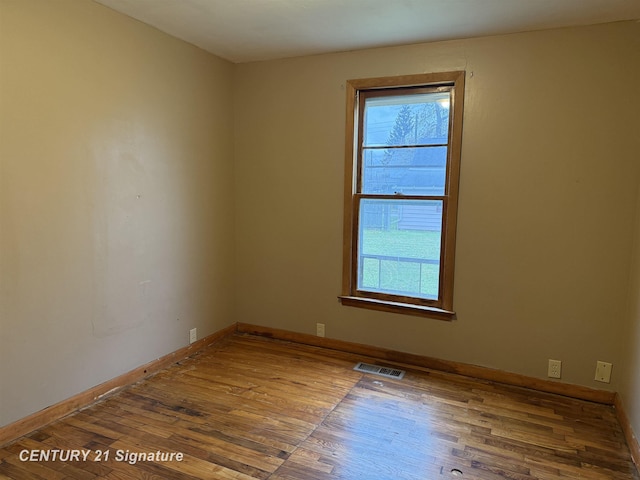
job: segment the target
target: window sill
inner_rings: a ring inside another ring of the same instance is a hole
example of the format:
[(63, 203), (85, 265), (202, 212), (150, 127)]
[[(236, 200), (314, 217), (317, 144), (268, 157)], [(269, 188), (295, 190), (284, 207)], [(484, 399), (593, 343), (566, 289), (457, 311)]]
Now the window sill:
[(340, 296), (338, 297), (343, 305), (348, 306), (364, 308), (383, 311), (393, 313), (399, 313), (450, 321), (456, 319), (456, 313), (453, 311), (446, 310), (433, 307), (402, 303), (385, 301), (361, 297), (347, 296)]

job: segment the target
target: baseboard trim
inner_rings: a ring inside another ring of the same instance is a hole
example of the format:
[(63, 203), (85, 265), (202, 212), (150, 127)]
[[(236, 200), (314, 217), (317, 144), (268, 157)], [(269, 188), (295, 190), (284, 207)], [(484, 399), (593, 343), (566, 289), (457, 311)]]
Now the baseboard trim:
[(614, 405), (617, 417), (622, 429), (633, 461), (640, 474), (640, 444), (634, 432), (629, 418), (624, 407), (622, 399), (620, 395), (616, 393), (614, 400)]
[(52, 405), (8, 425), (0, 429), (0, 446), (15, 440), (33, 431), (43, 427), (80, 409), (85, 407), (145, 378), (207, 347), (236, 332), (237, 326), (234, 324), (195, 342), (96, 386), (75, 395), (56, 404)]
[(372, 346), (289, 331), (242, 323), (238, 323), (237, 328), (238, 333), (250, 334), (315, 346), (366, 356), (393, 363), (424, 368), (486, 380), (509, 385), (533, 389), (539, 391), (610, 405), (614, 404), (615, 392), (600, 390), (582, 386), (562, 383), (469, 364), (439, 359)]

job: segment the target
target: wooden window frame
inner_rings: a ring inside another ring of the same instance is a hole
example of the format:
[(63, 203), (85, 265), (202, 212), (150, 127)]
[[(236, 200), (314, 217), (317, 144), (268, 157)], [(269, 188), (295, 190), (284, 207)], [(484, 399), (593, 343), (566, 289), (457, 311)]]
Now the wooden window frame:
[[(465, 71), (448, 72), (349, 80), (346, 83), (347, 104), (346, 117), (345, 166), (343, 266), (342, 294), (339, 298), (343, 305), (450, 320), (454, 319), (453, 296), (455, 261), (455, 248), (462, 134)], [(359, 97), (362, 91), (387, 90), (391, 92), (401, 89), (410, 91), (414, 87), (450, 87), (451, 93), (448, 146), (442, 223), (439, 287), (438, 299), (434, 300), (357, 290), (357, 263), (358, 215), (356, 210), (362, 197), (360, 190), (360, 151), (362, 144)]]

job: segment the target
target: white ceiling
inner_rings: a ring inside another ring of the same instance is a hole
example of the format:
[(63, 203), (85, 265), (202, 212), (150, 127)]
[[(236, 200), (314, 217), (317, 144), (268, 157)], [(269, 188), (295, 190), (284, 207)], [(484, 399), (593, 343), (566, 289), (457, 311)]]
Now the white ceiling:
[(235, 63), (359, 49), (372, 47), (397, 45), (536, 30), (567, 26), (587, 25), (640, 18), (640, 0), (94, 0), (104, 5), (141, 21)]

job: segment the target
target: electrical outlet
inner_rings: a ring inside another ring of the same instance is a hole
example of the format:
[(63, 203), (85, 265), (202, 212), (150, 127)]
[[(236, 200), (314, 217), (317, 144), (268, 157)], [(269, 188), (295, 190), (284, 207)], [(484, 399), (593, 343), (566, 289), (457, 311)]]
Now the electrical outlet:
[(612, 364), (607, 362), (597, 361), (597, 366), (595, 376), (595, 380), (601, 382), (606, 383), (610, 383), (612, 368)]
[(548, 377), (553, 378), (561, 378), (561, 366), (562, 362), (559, 360), (555, 360), (549, 359), (548, 362)]
[(189, 340), (190, 344), (195, 342), (196, 340), (197, 342), (197, 328), (194, 328), (190, 330), (189, 335)]
[(325, 337), (325, 324), (321, 323), (317, 323), (316, 326), (316, 332), (317, 336), (321, 337)]

